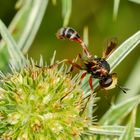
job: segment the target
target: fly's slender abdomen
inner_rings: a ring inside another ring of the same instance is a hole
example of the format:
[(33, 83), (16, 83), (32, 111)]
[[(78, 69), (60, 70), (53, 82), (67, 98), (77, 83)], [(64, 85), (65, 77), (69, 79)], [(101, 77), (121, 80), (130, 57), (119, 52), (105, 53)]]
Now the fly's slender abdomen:
[(81, 41), (79, 34), (72, 28), (68, 27), (62, 27), (64, 28), (60, 28), (56, 34), (57, 38), (60, 39), (65, 39), (66, 38), (72, 41), (82, 42)]
[(75, 36), (76, 31), (75, 30), (71, 28), (67, 28), (64, 33), (67, 38), (70, 39), (74, 36)]

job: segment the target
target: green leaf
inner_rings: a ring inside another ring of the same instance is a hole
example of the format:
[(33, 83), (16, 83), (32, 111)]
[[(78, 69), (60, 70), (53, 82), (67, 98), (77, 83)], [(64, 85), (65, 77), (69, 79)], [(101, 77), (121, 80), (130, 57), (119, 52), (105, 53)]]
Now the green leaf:
[[(97, 126), (91, 126), (87, 128), (89, 129), (85, 130), (85, 134), (90, 135), (95, 135), (95, 134), (99, 135), (114, 136), (118, 136), (122, 135), (124, 131), (126, 128), (125, 126), (116, 126), (112, 125), (114, 126), (110, 125), (105, 125), (107, 126), (99, 126), (95, 127)], [(135, 137), (139, 137), (140, 139), (140, 128), (134, 128), (134, 135)]]
[[(115, 21), (117, 19), (118, 13), (120, 2), (120, 0), (114, 0), (113, 11), (113, 20)], [(140, 0), (129, 0), (130, 2), (134, 2), (135, 3), (140, 4)]]
[(131, 116), (129, 121), (130, 121), (127, 126), (125, 130), (123, 132), (119, 139), (120, 140), (134, 140), (134, 128), (135, 124), (136, 112), (136, 106), (135, 108), (131, 114)]
[(85, 26), (83, 32), (83, 40), (88, 47), (89, 41), (89, 39), (88, 32), (89, 34), (88, 30), (88, 26)]
[(11, 59), (11, 64), (15, 66), (17, 68), (19, 68), (19, 64), (21, 66), (22, 64), (25, 60), (25, 58), (21, 52), (18, 48), (16, 43), (13, 38), (10, 34), (8, 30), (1, 20), (0, 21), (0, 32), (4, 40), (6, 41), (8, 49)]
[(113, 15), (113, 20), (115, 21), (117, 19), (118, 11), (120, 3), (120, 0), (114, 0)]
[(26, 53), (31, 45), (34, 39), (39, 28), (45, 12), (46, 7), (48, 3), (48, 0), (36, 0), (32, 1), (32, 6), (31, 4), (30, 11), (28, 13), (28, 17), (26, 23), (23, 28), (24, 28), (24, 29), (19, 39), (18, 44), (19, 48), (21, 49), (23, 53)]
[(137, 96), (133, 97), (127, 100), (122, 103), (115, 105), (111, 106), (111, 107), (103, 117), (101, 118), (100, 123), (104, 125), (107, 125), (116, 124), (122, 121), (122, 119), (132, 111), (140, 102), (140, 96)]
[(57, 1), (56, 0), (52, 0), (52, 4), (55, 5), (56, 5)]
[(135, 3), (140, 4), (140, 0), (128, 0)]
[(63, 26), (68, 26), (70, 17), (71, 16), (72, 6), (72, 0), (62, 0), (62, 17), (64, 18), (63, 22)]
[(111, 71), (113, 71), (126, 57), (126, 56), (130, 55), (128, 54), (133, 51), (138, 45), (139, 43), (140, 45), (140, 31), (137, 32), (133, 35), (130, 37), (125, 41), (111, 54), (107, 60), (109, 63), (111, 67)]
[[(16, 8), (19, 9), (17, 13), (10, 24), (9, 28), (8, 28), (10, 33), (11, 33), (14, 39), (17, 44), (17, 45), (22, 51), (22, 52), (26, 53), (31, 45), (33, 41), (41, 23), (43, 16), (45, 12), (46, 7), (48, 3), (48, 0), (19, 0), (16, 5)], [(6, 45), (4, 41), (1, 41), (0, 44), (0, 56), (5, 56), (3, 57), (2, 58), (0, 64), (0, 69), (3, 70), (7, 67), (7, 63), (8, 63), (9, 56), (6, 49)]]
[(0, 45), (0, 69), (1, 71), (5, 71), (5, 72), (9, 70), (8, 65), (7, 59), (9, 58), (9, 54), (7, 49), (3, 48), (2, 49)]

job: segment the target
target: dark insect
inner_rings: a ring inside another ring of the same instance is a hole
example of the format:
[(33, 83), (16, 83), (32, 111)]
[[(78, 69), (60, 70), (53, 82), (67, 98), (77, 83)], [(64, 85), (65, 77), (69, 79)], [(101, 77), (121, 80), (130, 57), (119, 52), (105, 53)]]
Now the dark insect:
[(90, 74), (89, 83), (91, 90), (93, 91), (92, 79), (94, 78), (99, 79), (99, 83), (100, 87), (98, 88), (107, 90), (112, 88), (119, 87), (125, 94), (127, 89), (128, 88), (124, 88), (120, 86), (117, 84), (118, 82), (117, 74), (115, 73), (110, 73), (110, 66), (106, 59), (112, 52), (115, 48), (116, 48), (117, 44), (115, 39), (110, 41), (107, 46), (106, 50), (103, 52), (103, 56), (101, 57), (94, 57), (89, 51), (86, 45), (83, 41), (79, 35), (73, 28), (68, 27), (64, 27), (60, 29), (59, 29), (56, 35), (58, 39), (69, 39), (70, 41), (74, 41), (80, 44), (86, 57), (87, 58), (83, 58), (80, 53), (78, 56), (78, 58), (83, 62), (83, 66), (82, 66), (78, 64), (74, 61), (68, 60), (64, 60), (73, 66), (72, 67), (72, 68), (76, 67), (77, 68), (84, 71), (81, 77), (81, 81), (86, 75), (86, 74)]

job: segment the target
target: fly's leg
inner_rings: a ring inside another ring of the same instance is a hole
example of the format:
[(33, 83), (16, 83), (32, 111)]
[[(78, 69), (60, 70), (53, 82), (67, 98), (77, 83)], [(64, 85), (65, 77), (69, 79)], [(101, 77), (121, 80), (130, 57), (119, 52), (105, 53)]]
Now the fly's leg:
[(89, 84), (92, 92), (93, 90), (94, 92), (93, 88), (93, 84), (92, 79), (93, 79), (92, 74), (89, 79)]
[(87, 72), (84, 72), (81, 76), (80, 80), (84, 80), (82, 79), (86, 76)]
[[(72, 62), (75, 63), (79, 60), (80, 60), (80, 63), (83, 63), (84, 59), (83, 59), (81, 54), (78, 54), (77, 56)], [(71, 62), (70, 62), (67, 63), (72, 64), (69, 72), (68, 73), (72, 72), (74, 68), (75, 67), (76, 67), (81, 70), (86, 70), (84, 69), (78, 64), (81, 68), (78, 67), (73, 65)], [(83, 78), (84, 78), (84, 77), (83, 76)]]

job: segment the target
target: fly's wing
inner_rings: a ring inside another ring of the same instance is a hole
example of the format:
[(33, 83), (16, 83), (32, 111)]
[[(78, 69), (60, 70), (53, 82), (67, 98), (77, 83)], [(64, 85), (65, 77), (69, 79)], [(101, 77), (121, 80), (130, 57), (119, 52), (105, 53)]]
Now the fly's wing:
[(115, 50), (117, 46), (117, 41), (118, 43), (117, 38), (114, 38), (110, 39), (107, 43), (107, 47), (103, 53), (102, 57), (106, 59), (107, 58), (108, 58), (111, 53)]

